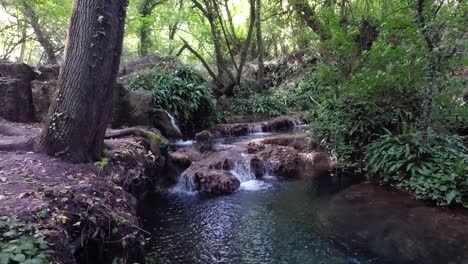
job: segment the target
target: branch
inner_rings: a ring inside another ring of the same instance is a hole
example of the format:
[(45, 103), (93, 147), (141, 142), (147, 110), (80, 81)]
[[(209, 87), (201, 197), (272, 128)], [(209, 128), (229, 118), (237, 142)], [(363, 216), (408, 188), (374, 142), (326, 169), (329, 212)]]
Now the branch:
[(181, 39), (186, 47), (193, 55), (197, 57), (206, 69), (210, 75), (213, 79), (213, 80), (217, 80), (217, 76), (216, 75), (209, 66), (208, 64), (199, 53), (190, 46), (186, 40), (182, 39)]

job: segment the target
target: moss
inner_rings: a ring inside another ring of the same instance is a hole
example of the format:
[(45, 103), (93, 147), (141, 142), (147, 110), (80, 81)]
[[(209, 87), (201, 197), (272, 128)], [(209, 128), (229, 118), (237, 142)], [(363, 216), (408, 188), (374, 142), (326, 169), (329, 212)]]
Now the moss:
[(155, 143), (160, 144), (162, 141), (161, 136), (155, 133), (149, 133), (147, 137), (149, 140)]

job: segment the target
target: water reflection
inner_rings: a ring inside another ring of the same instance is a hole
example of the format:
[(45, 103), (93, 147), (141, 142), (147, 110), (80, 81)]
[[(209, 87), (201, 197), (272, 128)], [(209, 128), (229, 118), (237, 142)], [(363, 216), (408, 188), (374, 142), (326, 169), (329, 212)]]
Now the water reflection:
[[(326, 196), (318, 197), (327, 192), (317, 186), (317, 182), (307, 180), (290, 182), (270, 178), (266, 183), (271, 187), (255, 191), (242, 189), (230, 196), (210, 198), (193, 195), (170, 193), (153, 197), (145, 204), (144, 227), (152, 233), (147, 250), (152, 254), (151, 263), (382, 263), (371, 256), (358, 252), (350, 252), (334, 244), (331, 239), (322, 235), (317, 227), (317, 212), (321, 206), (326, 206)], [(329, 181), (325, 177), (318, 180)]]

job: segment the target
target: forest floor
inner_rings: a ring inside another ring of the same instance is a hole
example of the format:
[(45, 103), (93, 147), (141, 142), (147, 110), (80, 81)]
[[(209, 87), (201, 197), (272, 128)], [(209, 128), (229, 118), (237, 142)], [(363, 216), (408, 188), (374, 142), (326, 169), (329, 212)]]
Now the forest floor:
[[(96, 250), (105, 251), (111, 248), (128, 247), (133, 243), (139, 246), (141, 241), (139, 224), (136, 214), (136, 199), (93, 164), (71, 164), (43, 154), (25, 151), (0, 151), (0, 221), (26, 223), (46, 236), (49, 246), (53, 250), (52, 259), (61, 263), (71, 263), (73, 258), (95, 258), (86, 249), (97, 245)], [(21, 129), (27, 129), (32, 135), (40, 133), (40, 124), (27, 125), (8, 122), (8, 124)], [(0, 135), (0, 142), (23, 140), (26, 137)], [(125, 258), (139, 253), (127, 251)], [(79, 253), (81, 249), (85, 254)], [(139, 251), (133, 249), (129, 251)]]

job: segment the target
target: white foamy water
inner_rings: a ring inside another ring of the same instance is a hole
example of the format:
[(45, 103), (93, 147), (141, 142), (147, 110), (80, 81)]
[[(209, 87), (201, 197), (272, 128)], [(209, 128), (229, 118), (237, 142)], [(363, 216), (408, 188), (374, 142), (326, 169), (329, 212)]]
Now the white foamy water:
[(263, 181), (255, 180), (249, 180), (251, 181), (242, 182), (239, 190), (254, 191), (266, 190), (272, 187), (272, 184)]
[(251, 134), (258, 134), (263, 132), (263, 129), (261, 125), (249, 125), (248, 129), (248, 133)]
[(175, 119), (170, 113), (165, 110), (164, 110), (169, 117), (171, 121), (172, 126), (180, 132), (180, 130), (177, 124)]

